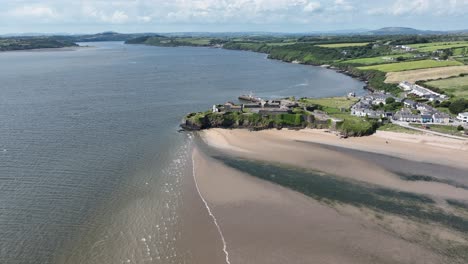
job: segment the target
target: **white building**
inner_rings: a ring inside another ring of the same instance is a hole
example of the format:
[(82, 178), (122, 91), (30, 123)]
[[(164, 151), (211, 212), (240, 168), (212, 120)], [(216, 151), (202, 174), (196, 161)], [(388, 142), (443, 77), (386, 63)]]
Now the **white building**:
[(420, 97), (437, 98), (442, 97), (440, 98), (445, 98), (445, 95), (444, 97), (440, 96), (442, 95), (431, 90), (416, 84), (412, 84), (406, 81), (399, 83), (399, 87), (403, 89), (405, 91), (418, 96)]
[(450, 122), (450, 115), (449, 115), (445, 113), (436, 113), (432, 115), (433, 122), (435, 123), (442, 124), (449, 124)]
[(406, 81), (404, 81), (400, 83), (399, 86), (401, 88), (405, 91), (411, 91), (412, 89), (413, 84), (410, 83)]
[(457, 117), (457, 120), (462, 122), (464, 123), (468, 123), (468, 112), (463, 112), (465, 113), (459, 113)]

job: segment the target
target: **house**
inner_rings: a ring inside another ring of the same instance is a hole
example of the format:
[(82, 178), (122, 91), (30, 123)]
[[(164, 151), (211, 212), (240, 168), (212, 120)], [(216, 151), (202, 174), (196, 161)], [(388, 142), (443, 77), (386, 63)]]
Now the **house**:
[(231, 102), (226, 102), (228, 103), (224, 104), (224, 111), (227, 112), (242, 112), (243, 110), (243, 105), (235, 105), (235, 104)]
[(421, 122), (421, 116), (419, 115), (413, 114), (410, 110), (406, 109), (404, 109), (402, 110), (397, 112), (393, 117), (394, 120), (402, 121), (407, 122)]
[(431, 123), (433, 122), (432, 115), (427, 114), (423, 114), (419, 117), (421, 117), (420, 120), (421, 123)]
[(383, 111), (379, 110), (376, 111), (371, 109), (357, 108), (352, 108), (351, 111), (351, 115), (355, 116), (373, 118), (377, 119), (380, 118), (385, 117), (385, 113)]
[(449, 124), (450, 122), (450, 115), (449, 115), (445, 113), (441, 113), (437, 112), (439, 113), (434, 113), (432, 117), (434, 123), (443, 124)]
[(465, 113), (459, 113), (457, 117), (457, 120), (464, 123), (468, 123), (468, 112), (463, 112)]
[(415, 109), (417, 108), (417, 103), (414, 101), (409, 99), (405, 99), (403, 102), (404, 106), (408, 108)]
[(418, 103), (416, 107), (416, 109), (422, 112), (427, 113), (433, 113), (437, 112), (434, 108), (426, 104), (420, 103)]
[(405, 45), (399, 45), (395, 46), (396, 49), (400, 49), (405, 51), (408, 52), (414, 51), (415, 49)]
[(401, 88), (405, 91), (411, 91), (412, 89), (413, 84), (412, 86), (412, 84), (406, 81), (404, 81), (400, 83), (399, 86)]

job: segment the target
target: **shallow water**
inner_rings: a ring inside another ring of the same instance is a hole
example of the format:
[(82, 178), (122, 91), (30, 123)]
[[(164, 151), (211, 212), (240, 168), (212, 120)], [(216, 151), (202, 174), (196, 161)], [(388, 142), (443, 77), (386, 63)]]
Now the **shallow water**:
[(191, 173), (189, 153), (191, 138), (176, 132), (180, 119), (188, 112), (209, 109), (212, 104), (234, 99), (240, 94), (253, 91), (259, 96), (340, 96), (352, 91), (362, 92), (363, 83), (323, 68), (289, 64), (265, 59), (265, 54), (204, 48), (162, 48), (142, 46), (129, 46), (118, 42), (90, 43), (95, 47), (74, 51), (16, 52), (0, 53), (0, 263), (190, 263), (190, 256), (178, 251), (177, 242), (183, 235), (176, 229), (179, 222), (177, 210), (180, 204), (180, 183), (185, 175)]

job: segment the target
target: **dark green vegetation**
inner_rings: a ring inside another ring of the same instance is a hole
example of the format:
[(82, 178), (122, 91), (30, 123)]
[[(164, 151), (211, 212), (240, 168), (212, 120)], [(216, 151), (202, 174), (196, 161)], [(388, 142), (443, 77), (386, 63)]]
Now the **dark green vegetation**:
[(261, 115), (257, 113), (241, 113), (237, 112), (219, 113), (213, 113), (210, 111), (202, 113), (195, 113), (189, 114), (186, 118), (186, 128), (193, 130), (213, 128), (217, 127), (226, 128), (248, 128), (258, 130), (262, 129), (290, 127), (291, 128), (302, 128), (306, 126), (306, 123), (303, 114), (297, 114), (293, 113), (291, 114), (265, 115)]
[(33, 49), (54, 48), (59, 48), (77, 46), (75, 43), (67, 40), (63, 40), (51, 37), (20, 37), (16, 38), (0, 38), (0, 51), (25, 50)]
[[(340, 203), (352, 205), (358, 207), (365, 207), (380, 212), (393, 214), (405, 218), (425, 223), (435, 223), (464, 233), (468, 232), (468, 219), (460, 216), (448, 213), (436, 207), (434, 201), (428, 197), (421, 195), (384, 188), (356, 181), (348, 180), (314, 171), (300, 169), (263, 162), (245, 160), (226, 157), (216, 157), (230, 167), (231, 167), (267, 181), (273, 182), (304, 194), (320, 201), (328, 203)], [(465, 206), (464, 210), (468, 211)]]

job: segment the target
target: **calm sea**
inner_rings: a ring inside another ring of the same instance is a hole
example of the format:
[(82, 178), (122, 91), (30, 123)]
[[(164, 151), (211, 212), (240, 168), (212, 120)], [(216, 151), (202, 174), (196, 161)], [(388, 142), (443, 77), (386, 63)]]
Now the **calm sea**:
[(189, 171), (188, 146), (190, 140), (187, 136), (176, 132), (181, 119), (187, 112), (209, 109), (213, 104), (235, 99), (238, 95), (252, 91), (259, 96), (269, 97), (290, 96), (341, 96), (351, 91), (362, 92), (363, 84), (350, 78), (322, 68), (290, 64), (269, 60), (262, 54), (206, 48), (165, 48), (125, 45), (119, 42), (86, 43), (95, 47), (70, 51), (15, 52), (0, 53), (0, 263), (10, 264), (63, 263), (190, 263), (190, 258), (177, 250), (176, 242), (182, 235), (177, 230), (178, 217), (176, 209), (180, 202), (180, 181)]

